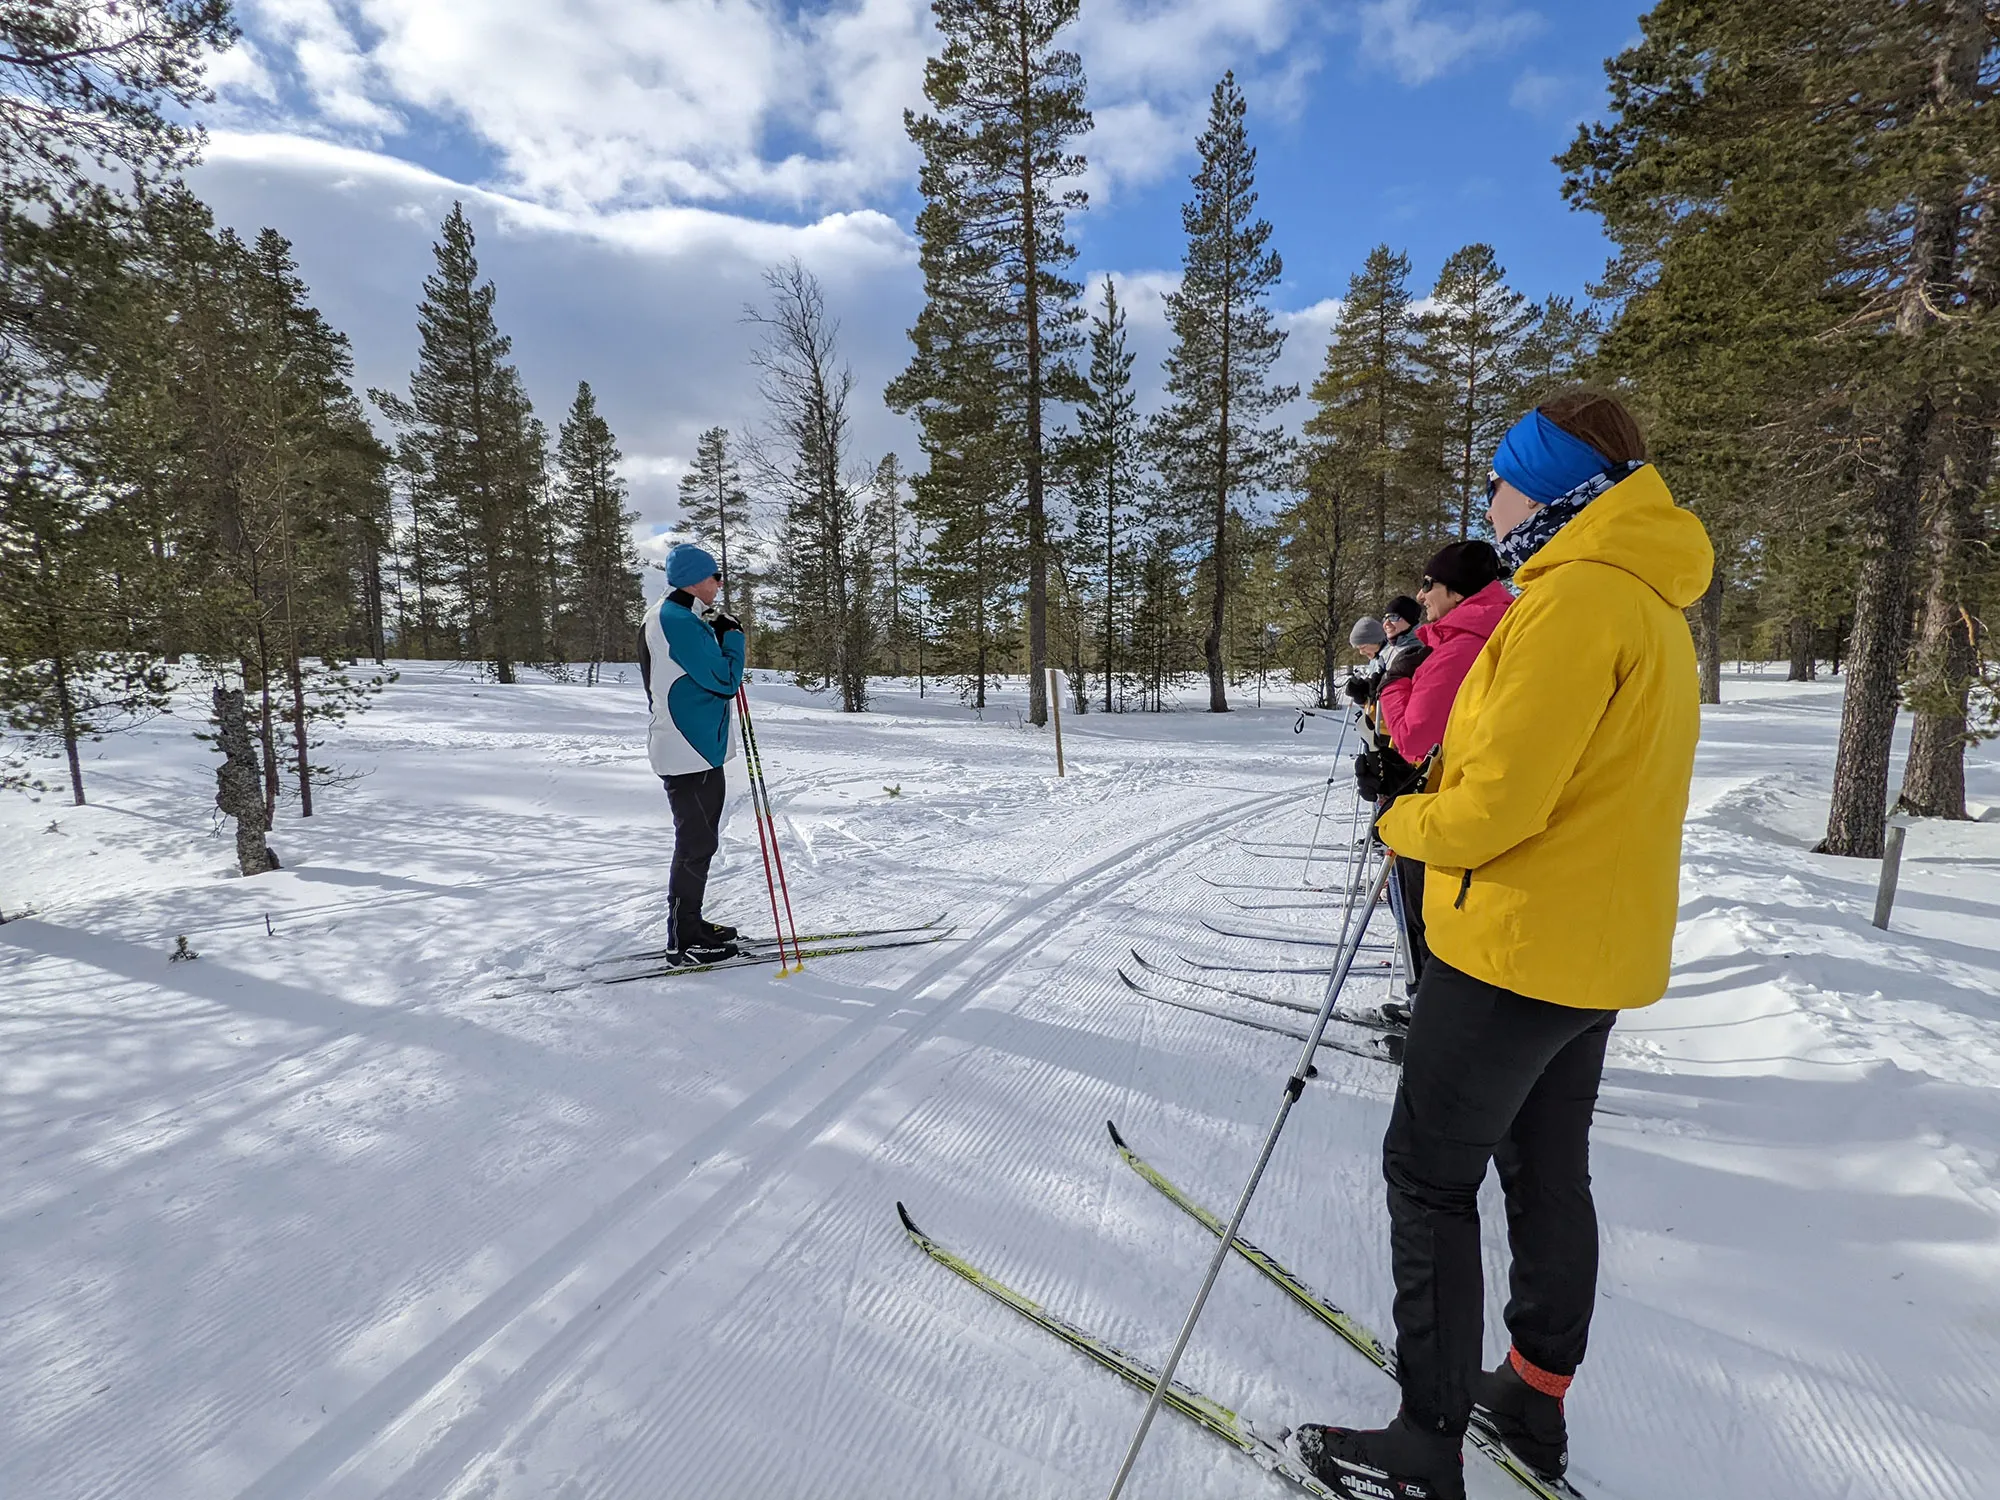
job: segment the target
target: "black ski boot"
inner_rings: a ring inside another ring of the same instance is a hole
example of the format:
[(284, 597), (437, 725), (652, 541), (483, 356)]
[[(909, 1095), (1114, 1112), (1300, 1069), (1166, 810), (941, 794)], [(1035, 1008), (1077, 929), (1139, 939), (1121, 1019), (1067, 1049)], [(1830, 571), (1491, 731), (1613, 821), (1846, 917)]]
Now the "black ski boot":
[(1474, 1421), (1487, 1429), (1534, 1471), (1545, 1479), (1561, 1479), (1567, 1464), (1566, 1423), (1562, 1397), (1545, 1393), (1528, 1384), (1514, 1365), (1511, 1354), (1497, 1369), (1480, 1374), (1473, 1387), (1476, 1406)]
[(1307, 1424), (1293, 1430), (1286, 1441), (1289, 1452), (1313, 1476), (1349, 1500), (1466, 1500), (1460, 1439), (1421, 1430), (1400, 1414), (1386, 1429), (1359, 1430)]
[(713, 963), (738, 955), (739, 949), (733, 939), (733, 931), (729, 937), (718, 936), (720, 930), (705, 922), (699, 915), (684, 912), (678, 903), (670, 902), (668, 947), (671, 951), (671, 961), (682, 966)]
[(1380, 1007), (1380, 1013), (1383, 1019), (1391, 1024), (1407, 1030), (1412, 1016), (1412, 1008), (1410, 1004), (1391, 1000), (1383, 1003)]
[(711, 943), (734, 943), (740, 938), (740, 932), (736, 927), (715, 923), (702, 919), (700, 924), (704, 937)]

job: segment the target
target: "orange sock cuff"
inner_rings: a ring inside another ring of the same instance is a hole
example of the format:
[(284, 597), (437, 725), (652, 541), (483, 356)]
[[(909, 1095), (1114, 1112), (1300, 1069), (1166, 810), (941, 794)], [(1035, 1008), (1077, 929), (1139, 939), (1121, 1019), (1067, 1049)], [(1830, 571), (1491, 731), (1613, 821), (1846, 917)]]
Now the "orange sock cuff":
[(1529, 1361), (1516, 1349), (1510, 1348), (1509, 1361), (1513, 1369), (1528, 1386), (1543, 1394), (1560, 1400), (1564, 1398), (1573, 1380), (1572, 1376), (1559, 1375), (1543, 1370)]

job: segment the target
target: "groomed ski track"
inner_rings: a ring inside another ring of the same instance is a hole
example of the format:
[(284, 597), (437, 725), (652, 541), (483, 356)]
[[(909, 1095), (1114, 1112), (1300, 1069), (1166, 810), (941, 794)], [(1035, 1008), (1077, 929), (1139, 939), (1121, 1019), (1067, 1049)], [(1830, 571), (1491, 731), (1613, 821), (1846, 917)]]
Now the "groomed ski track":
[[(1201, 814), (1144, 836), (1048, 890), (1023, 899), (880, 998), (681, 1148), (580, 1230), (563, 1240), (346, 1413), (240, 1493), (240, 1500), (280, 1500), (281, 1496), (448, 1495), (489, 1467), (510, 1437), (557, 1419), (612, 1356), (637, 1348), (660, 1363), (691, 1342), (692, 1327), (665, 1343), (651, 1337), (679, 1281), (702, 1282), (723, 1239), (771, 1230), (743, 1220), (782, 1205), (789, 1175), (815, 1147), (832, 1154), (867, 1128), (849, 1116), (915, 1052), (943, 1035), (989, 987), (1051, 943), (1081, 913), (1181, 855), (1212, 826), (1215, 814)], [(700, 1369), (687, 1368), (652, 1441), (675, 1450), (649, 1452), (645, 1437), (611, 1469), (639, 1495), (668, 1467), (684, 1494), (731, 1494), (746, 1455), (739, 1444), (724, 1444), (693, 1462), (681, 1451), (684, 1421), (723, 1429), (752, 1410), (710, 1410)], [(1313, 788), (1298, 786), (1224, 804), (1225, 815), (1244, 819), (1298, 802)]]
[[(1240, 1185), (1298, 1044), (1130, 998), (1115, 973), (1130, 944), (1222, 962), (1310, 964), (1313, 951), (1212, 933), (1244, 920), (1214, 883), (1288, 876), (1241, 845), (1309, 839), (1325, 770), (1289, 732), (1290, 711), (1065, 721), (1072, 776), (1054, 780), (1045, 739), (886, 691), (865, 721), (770, 685), (759, 721), (805, 927), (922, 919), (949, 905), (958, 936), (943, 947), (828, 960), (782, 982), (757, 973), (503, 996), (518, 974), (646, 945), (665, 802), (632, 757), (633, 705), (555, 685), (525, 688), (506, 720), (474, 684), (416, 668), (354, 730), (383, 770), (280, 844), (289, 870), (260, 882), (165, 880), (116, 901), (82, 892), (0, 932), (9, 1034), (56, 1067), (9, 1118), (14, 1205), (0, 1219), (13, 1290), (0, 1301), (0, 1493), (89, 1497), (462, 1497), (466, 1500), (1101, 1495), (1142, 1398), (914, 1251), (893, 1203), (1025, 1294), (1150, 1360), (1162, 1357), (1214, 1243), (1103, 1147), (1110, 1116), (1187, 1190), (1225, 1205)], [(1690, 832), (1679, 1002), (1621, 1023), (1596, 1164), (1606, 1261), (1591, 1361), (1571, 1405), (1580, 1482), (1596, 1500), (1857, 1493), (1967, 1500), (2000, 1490), (1990, 1393), (2000, 1388), (1996, 1066), (1978, 1006), (2000, 980), (1992, 902), (1945, 865), (1906, 865), (1900, 935), (1865, 930), (1871, 873), (1804, 856), (1791, 829), (1813, 792), (1790, 768), (1829, 758), (1837, 698), (1753, 700), (1712, 726)], [(1390, 1327), (1378, 1147), (1394, 1070), (1325, 1053), (1243, 1231), (1375, 1328)], [(1244, 1266), (1220, 1282), (1182, 1375), (1269, 1432), (1297, 1420), (1390, 1415), (1394, 1390)], [(1157, 1423), (1133, 1493), (1218, 1500), (1288, 1493), (1171, 1415)], [(412, 798), (456, 795), (429, 766), (439, 748), (522, 786), (452, 804), (449, 848), (425, 856)], [(740, 817), (722, 915), (758, 922), (761, 879)], [(106, 772), (105, 801), (160, 816), (137, 755)], [(1498, 1203), (1488, 1197), (1489, 1303), (1504, 1299)], [(1310, 1003), (1322, 977), (1255, 977)], [(173, 932), (190, 932), (201, 962), (165, 967)], [(1896, 984), (1916, 1009), (1908, 1026), (1879, 997)], [(1332, 911), (1267, 916), (1308, 934)], [(1380, 975), (1357, 974), (1358, 1005), (1382, 999)]]

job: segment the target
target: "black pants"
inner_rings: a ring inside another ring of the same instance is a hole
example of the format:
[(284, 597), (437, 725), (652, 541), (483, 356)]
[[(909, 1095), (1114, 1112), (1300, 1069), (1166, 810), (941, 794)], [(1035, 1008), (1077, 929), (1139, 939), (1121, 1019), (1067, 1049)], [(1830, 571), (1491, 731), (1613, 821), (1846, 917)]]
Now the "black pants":
[(710, 862), (718, 847), (720, 822), (725, 800), (726, 780), (724, 769), (715, 768), (704, 771), (661, 777), (668, 795), (674, 823), (675, 843), (669, 878), (669, 945), (678, 948), (682, 943), (682, 924), (701, 919)]
[(1407, 943), (1410, 971), (1406, 978), (1406, 987), (1411, 995), (1415, 996), (1429, 956), (1423, 908), (1426, 868), (1421, 861), (1400, 859), (1396, 861), (1395, 890), (1397, 911)]
[(1574, 1009), (1531, 999), (1470, 977), (1433, 955), (1423, 975), (1405, 1048), (1402, 1078), (1383, 1147), (1396, 1295), (1394, 1309), (1404, 1410), (1413, 1423), (1448, 1435), (1463, 1432), (1472, 1408), (1471, 1382), (1482, 1366), (1483, 1288), (1477, 1194), (1491, 1159), (1505, 1192), (1512, 1263), (1505, 1320), (1515, 1346), (1529, 1362), (1553, 1374), (1572, 1375), (1583, 1358), (1595, 1295), (1599, 1240), (1589, 1178), (1589, 1132), (1614, 1012)]

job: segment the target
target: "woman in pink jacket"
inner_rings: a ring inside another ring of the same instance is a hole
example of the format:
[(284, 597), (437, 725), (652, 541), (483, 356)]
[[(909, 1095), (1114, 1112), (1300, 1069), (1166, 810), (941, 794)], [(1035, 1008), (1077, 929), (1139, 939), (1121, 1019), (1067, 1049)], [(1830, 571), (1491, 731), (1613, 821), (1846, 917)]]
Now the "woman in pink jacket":
[(1481, 540), (1452, 542), (1437, 553), (1427, 565), (1418, 594), (1428, 622), (1418, 628), (1418, 638), (1430, 649), (1412, 673), (1385, 679), (1379, 693), (1380, 711), (1395, 751), (1413, 765), (1440, 744), (1459, 688), (1514, 597), (1499, 580), (1501, 568), (1495, 548)]

